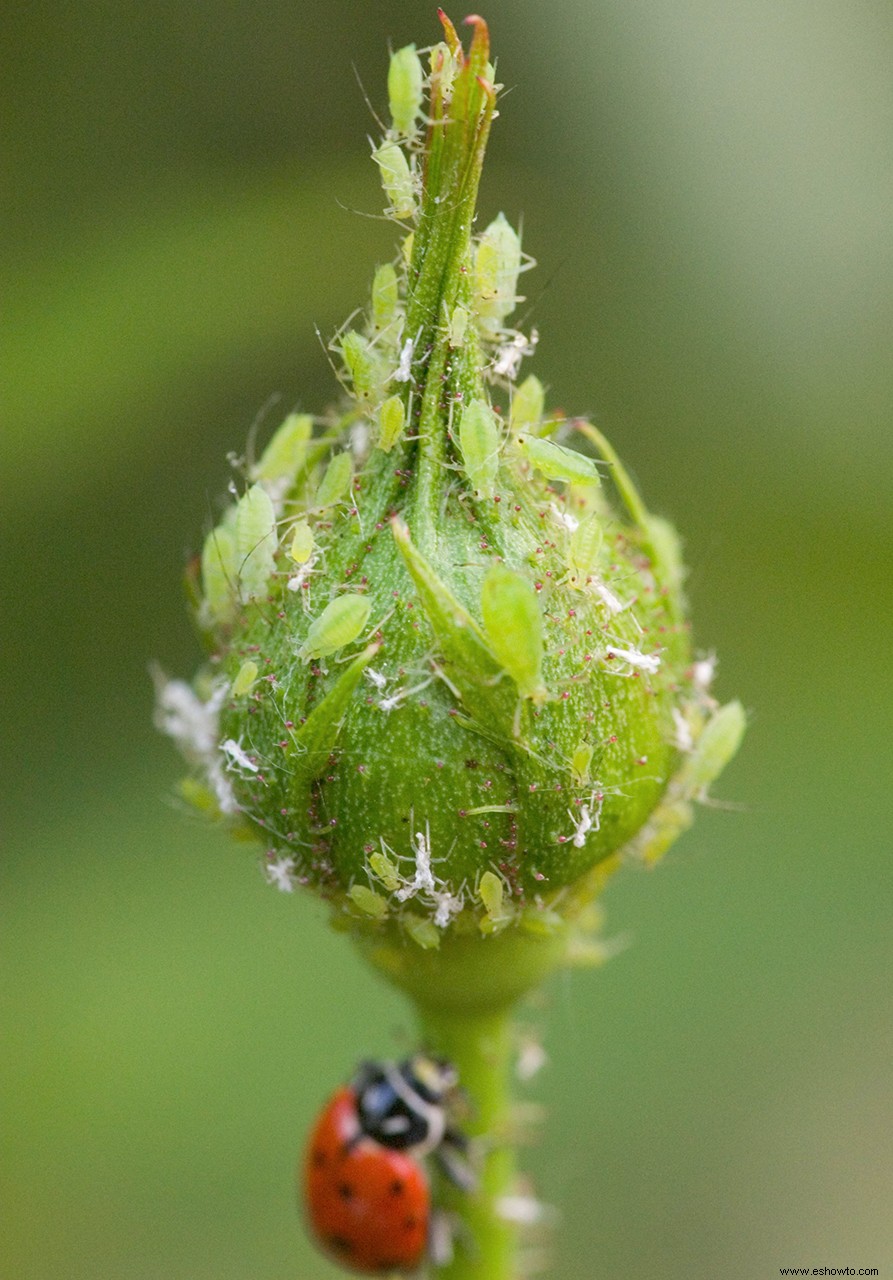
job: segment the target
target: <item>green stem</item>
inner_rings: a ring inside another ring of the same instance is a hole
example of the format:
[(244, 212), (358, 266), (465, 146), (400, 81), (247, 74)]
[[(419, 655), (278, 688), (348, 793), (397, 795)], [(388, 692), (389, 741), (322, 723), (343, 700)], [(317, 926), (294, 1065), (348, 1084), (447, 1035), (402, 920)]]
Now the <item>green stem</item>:
[(443, 1180), (437, 1189), (437, 1199), (459, 1222), (454, 1260), (438, 1271), (438, 1280), (517, 1280), (517, 1236), (515, 1227), (499, 1214), (499, 1199), (514, 1190), (515, 1154), (511, 1139), (511, 1061), (513, 1050), (512, 1013), (519, 999), (565, 963), (570, 933), (563, 927), (548, 933), (534, 933), (512, 927), (487, 938), (476, 932), (444, 937), (439, 948), (426, 950), (408, 944), (398, 931), (355, 939), (367, 961), (410, 998), (416, 1007), (424, 1047), (456, 1065), (460, 1083), (469, 1100), (470, 1116), (461, 1128), (474, 1140), (472, 1156), (479, 1183), (473, 1192), (465, 1192)]
[(481, 1137), (480, 1159), (474, 1162), (479, 1183), (473, 1192), (463, 1191), (442, 1180), (437, 1199), (457, 1221), (454, 1258), (437, 1272), (439, 1280), (516, 1280), (517, 1230), (499, 1212), (499, 1200), (512, 1192), (516, 1168), (515, 1153), (509, 1138), (510, 1106), (509, 1078), (513, 1044), (511, 1008), (482, 1013), (422, 1008), (420, 1018), (423, 1043), (433, 1052), (449, 1059), (457, 1067), (462, 1087), (469, 1100), (471, 1115), (464, 1128), (471, 1138)]

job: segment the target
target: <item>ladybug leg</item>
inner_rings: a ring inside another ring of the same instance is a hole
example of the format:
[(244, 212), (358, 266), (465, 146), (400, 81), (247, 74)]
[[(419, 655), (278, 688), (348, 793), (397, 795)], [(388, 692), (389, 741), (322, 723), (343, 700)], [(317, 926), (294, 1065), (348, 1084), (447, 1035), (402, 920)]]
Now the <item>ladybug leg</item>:
[(442, 1210), (436, 1209), (432, 1211), (429, 1225), (428, 1246), (428, 1256), (432, 1264), (436, 1267), (443, 1267), (452, 1262), (454, 1255), (454, 1244), (456, 1232), (456, 1226), (453, 1216)]
[(433, 1157), (441, 1171), (447, 1179), (464, 1192), (473, 1192), (477, 1187), (477, 1178), (467, 1158), (468, 1141), (463, 1135), (447, 1130), (440, 1145), (433, 1153)]

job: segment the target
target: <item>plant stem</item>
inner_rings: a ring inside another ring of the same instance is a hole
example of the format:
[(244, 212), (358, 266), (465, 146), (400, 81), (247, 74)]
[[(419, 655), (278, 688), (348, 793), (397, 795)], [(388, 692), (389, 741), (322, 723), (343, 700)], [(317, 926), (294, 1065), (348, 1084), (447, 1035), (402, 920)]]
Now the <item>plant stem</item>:
[(473, 1192), (462, 1191), (443, 1180), (441, 1203), (458, 1221), (454, 1258), (437, 1273), (442, 1280), (515, 1280), (517, 1244), (515, 1227), (499, 1214), (499, 1199), (512, 1192), (515, 1173), (515, 1153), (509, 1138), (510, 1106), (510, 1064), (513, 1044), (511, 1006), (487, 1011), (435, 1010), (422, 1006), (419, 1011), (423, 1041), (431, 1051), (448, 1058), (458, 1069), (460, 1082), (469, 1100), (472, 1115), (464, 1128), (471, 1138), (481, 1135), (482, 1159), (474, 1164), (479, 1184)]

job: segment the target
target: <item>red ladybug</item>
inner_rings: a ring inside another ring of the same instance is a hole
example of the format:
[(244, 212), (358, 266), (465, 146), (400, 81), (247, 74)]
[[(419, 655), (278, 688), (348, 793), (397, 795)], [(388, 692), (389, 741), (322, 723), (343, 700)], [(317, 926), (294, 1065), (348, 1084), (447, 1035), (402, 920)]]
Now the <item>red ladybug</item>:
[(449, 1111), (457, 1092), (457, 1075), (451, 1064), (419, 1054), (399, 1064), (370, 1062), (362, 1064), (350, 1084), (337, 1090), (321, 1113), (307, 1147), (303, 1173), (305, 1208), (310, 1225), (320, 1247), (347, 1269), (368, 1274), (386, 1274), (395, 1270), (414, 1270), (424, 1261), (430, 1240), (432, 1217), (429, 1183), (422, 1159), (431, 1154), (449, 1178), (467, 1190), (475, 1184), (465, 1160), (466, 1139), (450, 1122)]

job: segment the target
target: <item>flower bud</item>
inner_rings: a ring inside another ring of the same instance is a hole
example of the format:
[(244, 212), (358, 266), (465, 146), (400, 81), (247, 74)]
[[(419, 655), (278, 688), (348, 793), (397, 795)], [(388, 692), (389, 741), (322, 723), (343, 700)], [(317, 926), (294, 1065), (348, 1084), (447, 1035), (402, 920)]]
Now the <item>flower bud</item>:
[[(595, 892), (623, 849), (652, 861), (690, 821), (690, 808), (736, 748), (745, 721), (738, 703), (717, 711), (690, 643), (678, 542), (669, 524), (650, 515), (611, 446), (593, 424), (546, 415), (543, 385), (533, 374), (513, 385), (536, 339), (506, 329), (523, 263), (519, 238), (502, 214), (479, 235), (472, 235), (478, 181), (495, 101), (486, 24), (478, 18), (467, 55), (448, 20), (421, 98), (421, 65), (412, 46), (393, 57), (389, 82), (394, 129), (374, 152), (395, 220), (415, 219), (409, 240), (376, 274), (366, 320), (335, 340), (344, 366), (345, 401), (335, 419), (290, 415), (245, 478), (244, 490), (204, 542), (198, 619), (213, 654), (193, 693), (178, 681), (161, 686), (159, 722), (178, 742), (205, 788), (199, 800), (261, 840), (269, 879), (283, 889), (308, 885), (331, 901), (339, 918), (357, 932), (433, 952), (444, 938), (552, 934)], [(422, 157), (405, 151), (421, 115), (432, 122)]]

